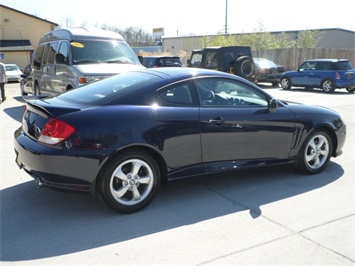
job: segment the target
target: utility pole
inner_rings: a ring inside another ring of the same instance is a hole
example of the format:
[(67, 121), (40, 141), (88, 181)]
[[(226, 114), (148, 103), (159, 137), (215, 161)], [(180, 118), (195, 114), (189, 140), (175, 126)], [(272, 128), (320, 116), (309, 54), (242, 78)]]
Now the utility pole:
[(227, 23), (228, 11), (228, 0), (226, 0), (226, 4), (225, 17), (225, 34), (228, 34), (228, 27)]

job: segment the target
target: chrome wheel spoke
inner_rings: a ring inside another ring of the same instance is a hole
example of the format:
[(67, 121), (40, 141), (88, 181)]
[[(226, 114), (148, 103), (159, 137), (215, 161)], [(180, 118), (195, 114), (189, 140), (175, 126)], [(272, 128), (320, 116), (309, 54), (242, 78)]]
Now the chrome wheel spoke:
[(133, 194), (132, 199), (133, 201), (137, 201), (141, 199), (141, 195), (138, 189), (136, 188), (138, 187), (134, 187), (132, 193)]
[(113, 193), (115, 198), (119, 199), (123, 197), (127, 192), (129, 187), (127, 186), (123, 186), (121, 187), (117, 190), (112, 190)]
[(144, 176), (146, 177), (141, 177), (139, 180), (140, 183), (145, 184), (149, 184), (151, 182), (152, 178), (151, 176)]
[(144, 164), (140, 161), (136, 160), (132, 162), (132, 166), (131, 175), (133, 176), (137, 176), (139, 172), (139, 171), (143, 165)]
[(310, 153), (312, 154), (307, 154), (306, 157), (307, 162), (311, 162), (314, 161), (317, 156), (315, 153)]
[(121, 168), (117, 168), (113, 175), (115, 175), (113, 176), (123, 181), (127, 181), (127, 176), (126, 174), (122, 172), (122, 168), (120, 167)]

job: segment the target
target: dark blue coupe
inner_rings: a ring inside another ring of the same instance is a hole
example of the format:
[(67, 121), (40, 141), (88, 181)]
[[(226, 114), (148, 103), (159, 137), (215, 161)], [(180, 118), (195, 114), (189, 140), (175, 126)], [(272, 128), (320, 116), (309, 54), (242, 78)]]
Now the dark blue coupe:
[(324, 171), (331, 157), (341, 155), (346, 135), (346, 127), (338, 113), (326, 108), (287, 102), (275, 99), (257, 86), (242, 78), (227, 73), (193, 68), (170, 67), (134, 71), (112, 77), (65, 93), (53, 98), (37, 96), (27, 96), (21, 127), (14, 132), (14, 144), (17, 165), (37, 180), (38, 184), (54, 188), (88, 191), (100, 197), (113, 210), (123, 213), (135, 212), (147, 206), (155, 196), (161, 183), (171, 179), (231, 170), (281, 164), (292, 164), (303, 173), (314, 174)]

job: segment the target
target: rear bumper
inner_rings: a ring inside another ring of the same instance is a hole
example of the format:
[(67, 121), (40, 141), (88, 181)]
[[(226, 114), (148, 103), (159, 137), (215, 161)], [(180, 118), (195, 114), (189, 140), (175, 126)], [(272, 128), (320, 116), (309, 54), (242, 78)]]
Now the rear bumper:
[(337, 83), (335, 84), (337, 88), (355, 88), (355, 80), (336, 80), (335, 82)]
[(20, 169), (24, 170), (42, 186), (47, 186), (53, 188), (82, 191), (92, 191), (94, 183), (98, 173), (100, 160), (99, 159), (88, 156), (88, 158), (76, 154), (66, 155), (67, 151), (63, 152), (63, 151), (39, 144), (26, 136), (22, 133), (21, 128), (15, 131), (14, 140), (14, 149), (16, 156), (16, 162)]

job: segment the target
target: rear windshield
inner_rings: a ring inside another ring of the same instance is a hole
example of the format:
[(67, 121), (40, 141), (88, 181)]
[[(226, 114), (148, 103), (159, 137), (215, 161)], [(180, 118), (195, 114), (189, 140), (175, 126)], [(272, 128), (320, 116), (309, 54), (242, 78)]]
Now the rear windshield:
[(111, 77), (76, 89), (71, 90), (56, 97), (63, 100), (74, 102), (87, 105), (102, 105), (106, 103), (112, 102), (121, 97), (123, 97), (129, 94), (133, 94), (144, 86), (148, 86), (153, 83), (161, 79), (161, 78), (151, 74), (140, 72), (130, 72)]
[(350, 61), (340, 61), (336, 63), (336, 70), (347, 70), (352, 69), (354, 68), (351, 63)]

